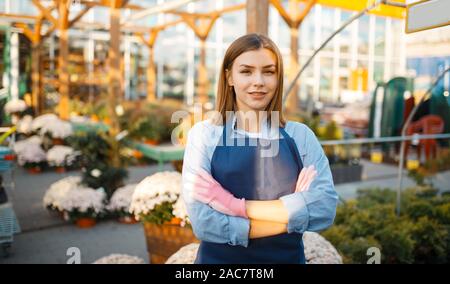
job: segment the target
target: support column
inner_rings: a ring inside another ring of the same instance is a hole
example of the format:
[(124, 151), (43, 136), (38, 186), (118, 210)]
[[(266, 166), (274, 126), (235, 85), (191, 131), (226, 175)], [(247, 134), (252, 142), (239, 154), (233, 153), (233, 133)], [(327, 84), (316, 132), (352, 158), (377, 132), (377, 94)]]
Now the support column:
[(68, 0), (60, 0), (58, 10), (59, 8), (59, 48), (58, 61), (59, 91), (60, 95), (59, 110), (59, 116), (63, 119), (69, 119), (69, 88), (70, 80), (68, 70), (68, 61), (67, 61), (69, 54), (68, 31)]
[(19, 99), (19, 35), (17, 32), (13, 32), (11, 36), (10, 54), (11, 70), (11, 76), (10, 91), (11, 99)]
[(247, 33), (257, 33), (262, 34), (268, 36), (268, 28), (269, 6), (269, 0), (247, 0), (246, 10), (247, 26)]
[[(109, 114), (111, 122), (110, 129), (111, 136), (114, 137), (119, 133), (119, 127), (118, 118), (115, 110), (121, 96), (121, 82), (122, 78), (120, 72), (120, 60), (121, 56), (120, 51), (120, 9), (115, 7), (110, 7), (110, 43), (108, 57), (109, 86), (108, 87), (108, 104)], [(112, 164), (115, 168), (120, 166), (120, 158), (118, 154), (118, 142), (112, 143), (114, 155), (112, 155)]]

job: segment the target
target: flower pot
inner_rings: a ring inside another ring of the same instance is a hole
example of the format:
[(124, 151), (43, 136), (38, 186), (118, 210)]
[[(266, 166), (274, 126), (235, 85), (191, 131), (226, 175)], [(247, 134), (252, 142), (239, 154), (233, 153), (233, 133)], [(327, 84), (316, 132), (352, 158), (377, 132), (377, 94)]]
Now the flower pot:
[(61, 166), (57, 167), (56, 166), (55, 171), (58, 173), (65, 173), (66, 171), (65, 167)]
[(60, 138), (53, 138), (52, 140), (52, 144), (55, 145), (64, 145), (64, 139)]
[(143, 153), (137, 150), (133, 150), (133, 156), (137, 159), (141, 159), (143, 157)]
[(118, 218), (118, 222), (124, 224), (134, 224), (140, 222), (138, 221), (132, 216), (123, 216)]
[(152, 146), (157, 145), (159, 144), (159, 141), (156, 139), (147, 139), (143, 142), (148, 145), (154, 145)]
[(33, 174), (37, 174), (41, 173), (41, 168), (39, 167), (30, 167), (32, 168), (28, 168), (28, 173)]
[(146, 239), (147, 247), (149, 258), (151, 264), (164, 264), (170, 256), (176, 252), (182, 247), (191, 243), (198, 242), (190, 227), (182, 227), (178, 225), (168, 224), (159, 225), (147, 222), (143, 222)]
[(76, 225), (80, 228), (89, 228), (95, 226), (96, 222), (97, 221), (93, 218), (80, 218), (75, 221)]

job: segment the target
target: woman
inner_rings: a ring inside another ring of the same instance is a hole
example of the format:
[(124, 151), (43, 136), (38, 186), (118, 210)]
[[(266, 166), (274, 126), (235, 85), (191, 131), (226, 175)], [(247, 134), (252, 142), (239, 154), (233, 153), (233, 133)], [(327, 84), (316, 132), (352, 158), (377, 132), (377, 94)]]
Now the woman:
[(216, 109), (218, 116), (195, 124), (188, 134), (183, 167), (183, 196), (194, 233), (201, 242), (195, 263), (305, 263), (302, 235), (305, 231), (317, 231), (325, 229), (333, 223), (338, 199), (334, 187), (328, 161), (314, 133), (305, 124), (284, 121), (282, 113), (283, 71), (282, 57), (276, 45), (266, 36), (255, 34), (249, 34), (239, 38), (231, 44), (225, 54), (219, 78)]

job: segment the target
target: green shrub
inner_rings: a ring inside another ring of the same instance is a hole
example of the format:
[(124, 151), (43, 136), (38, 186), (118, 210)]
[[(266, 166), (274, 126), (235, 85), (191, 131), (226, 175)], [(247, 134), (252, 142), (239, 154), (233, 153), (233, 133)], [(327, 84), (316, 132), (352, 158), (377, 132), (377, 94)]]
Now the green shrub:
[(381, 263), (444, 263), (450, 260), (450, 242), (449, 238), (450, 226), (450, 195), (439, 196), (434, 188), (426, 187), (416, 187), (405, 190), (402, 194), (402, 209), (400, 217), (396, 215), (396, 191), (389, 189), (383, 189), (375, 188), (359, 190), (356, 199), (348, 201), (338, 206), (334, 226), (323, 232), (322, 235), (333, 244), (342, 256), (345, 263), (366, 263), (370, 256), (365, 255), (370, 247), (378, 247), (381, 251)]

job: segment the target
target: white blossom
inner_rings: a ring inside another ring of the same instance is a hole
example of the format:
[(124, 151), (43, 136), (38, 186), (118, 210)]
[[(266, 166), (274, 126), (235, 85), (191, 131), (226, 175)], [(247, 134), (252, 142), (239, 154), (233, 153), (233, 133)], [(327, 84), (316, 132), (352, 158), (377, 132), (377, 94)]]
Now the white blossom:
[(21, 167), (27, 163), (36, 163), (45, 162), (46, 160), (46, 154), (39, 144), (29, 143), (24, 148), (19, 151), (21, 152), (16, 152), (17, 154), (18, 159), (18, 163)]
[(42, 141), (42, 139), (38, 136), (35, 135), (28, 138), (14, 143), (13, 149), (16, 154), (19, 154), (26, 148), (31, 144), (41, 145)]
[(63, 179), (51, 185), (45, 194), (43, 201), (44, 207), (51, 207), (61, 211), (65, 211), (70, 212), (76, 210), (83, 213), (91, 209), (96, 213), (102, 212), (104, 208), (104, 202), (106, 198), (106, 193), (102, 190), (97, 190), (81, 185), (81, 178), (72, 176)]
[(92, 171), (91, 169), (90, 175), (96, 178), (97, 178), (103, 173), (98, 169), (93, 169)]
[(59, 119), (55, 114), (51, 113), (47, 114), (45, 114), (37, 117), (33, 120), (32, 125), (32, 130), (35, 131), (36, 131), (41, 128), (47, 124), (51, 121), (59, 120)]
[(107, 206), (107, 209), (111, 211), (118, 211), (129, 212), (129, 208), (131, 203), (131, 200), (137, 184), (130, 184), (123, 187), (117, 189), (112, 196), (110, 200), (110, 202)]
[(32, 116), (28, 115), (25, 115), (23, 118), (18, 121), (16, 125), (17, 129), (17, 132), (20, 133), (28, 134), (32, 132), (32, 127), (31, 127), (33, 119)]
[(86, 187), (79, 187), (74, 190), (70, 191), (61, 201), (61, 209), (70, 212), (76, 210), (83, 213), (91, 209), (96, 213), (101, 213), (104, 208), (104, 202), (107, 195), (102, 191)]
[(132, 256), (124, 254), (112, 254), (107, 256), (106, 256), (99, 259), (94, 262), (93, 264), (145, 264), (145, 262), (142, 258), (134, 256)]
[(76, 189), (80, 187), (81, 181), (81, 176), (70, 176), (59, 180), (51, 185), (49, 189), (45, 193), (43, 200), (44, 207), (51, 206), (58, 209), (62, 211), (61, 200), (64, 199), (67, 194), (71, 191)]
[(52, 138), (60, 138), (62, 139), (67, 137), (73, 134), (72, 125), (68, 122), (63, 120), (57, 119), (59, 120), (49, 120), (46, 124), (41, 126), (39, 131), (40, 135), (45, 135), (43, 134), (48, 133), (50, 134)]
[(8, 114), (25, 111), (24, 110), (27, 108), (25, 101), (18, 99), (14, 99), (10, 101), (6, 103), (6, 104), (4, 107), (5, 112)]
[(50, 166), (68, 166), (72, 165), (79, 153), (75, 151), (72, 147), (61, 145), (56, 145), (47, 151), (47, 160)]
[(184, 227), (186, 223), (188, 223), (190, 222), (188, 216), (187, 209), (185, 205), (185, 203), (182, 198), (178, 198), (178, 199), (174, 205), (173, 206), (173, 212), (172, 212), (174, 216), (182, 220), (181, 222), (181, 226)]
[(134, 214), (138, 220), (140, 214), (149, 214), (156, 207), (154, 206), (162, 204), (165, 202), (174, 203), (178, 200), (181, 193), (181, 173), (174, 171), (157, 172), (151, 176), (147, 177), (138, 184), (135, 189), (130, 207), (130, 213)]

